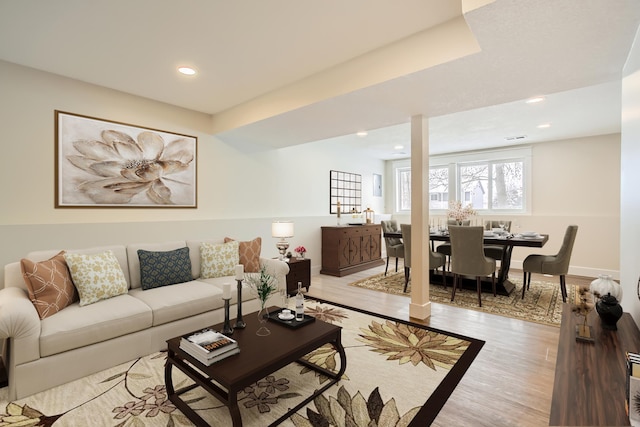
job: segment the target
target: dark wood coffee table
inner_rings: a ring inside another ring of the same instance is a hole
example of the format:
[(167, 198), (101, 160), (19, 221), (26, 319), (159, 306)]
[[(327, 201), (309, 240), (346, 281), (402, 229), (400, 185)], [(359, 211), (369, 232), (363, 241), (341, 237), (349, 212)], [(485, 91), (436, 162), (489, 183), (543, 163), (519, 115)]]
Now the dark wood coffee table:
[[(264, 337), (255, 335), (258, 325), (257, 316), (254, 314), (243, 317), (247, 324), (245, 329), (236, 329), (231, 337), (238, 341), (241, 352), (208, 366), (201, 363), (179, 348), (181, 336), (168, 340), (168, 355), (165, 367), (165, 383), (169, 400), (198, 426), (210, 425), (182, 400), (180, 395), (199, 386), (228, 406), (234, 427), (243, 426), (236, 395), (246, 387), (287, 365), (296, 361), (329, 377), (331, 380), (294, 408), (270, 425), (276, 425), (301, 408), (338, 381), (346, 370), (346, 356), (341, 341), (341, 327), (318, 320), (296, 329), (289, 328), (275, 322), (267, 322), (271, 334)], [(332, 344), (340, 356), (340, 370), (336, 373), (299, 359), (327, 343)], [(174, 366), (191, 378), (196, 383), (175, 391), (171, 372)], [(211, 326), (215, 330), (222, 330), (222, 324)], [(269, 310), (278, 310), (276, 306)]]

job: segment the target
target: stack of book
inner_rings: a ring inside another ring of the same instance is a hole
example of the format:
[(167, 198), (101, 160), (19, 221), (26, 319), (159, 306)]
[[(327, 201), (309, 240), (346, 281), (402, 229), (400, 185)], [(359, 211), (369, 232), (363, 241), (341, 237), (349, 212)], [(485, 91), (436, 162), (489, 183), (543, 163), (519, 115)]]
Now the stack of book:
[(626, 409), (629, 416), (629, 421), (632, 426), (640, 426), (640, 354), (628, 352), (626, 353), (627, 375), (626, 404)]
[(208, 366), (220, 360), (239, 353), (240, 349), (236, 341), (218, 332), (206, 328), (205, 330), (196, 332), (183, 336), (180, 344), (180, 348), (191, 355), (200, 362)]

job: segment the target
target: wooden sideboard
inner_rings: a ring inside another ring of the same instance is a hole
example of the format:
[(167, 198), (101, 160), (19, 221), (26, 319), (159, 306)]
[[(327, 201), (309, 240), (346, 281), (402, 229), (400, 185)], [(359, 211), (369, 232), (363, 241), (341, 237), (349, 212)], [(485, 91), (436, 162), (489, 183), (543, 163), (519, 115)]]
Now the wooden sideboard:
[(337, 276), (342, 276), (346, 275), (384, 264), (381, 255), (381, 243), (382, 235), (381, 224), (366, 224), (365, 225), (343, 226), (328, 226), (322, 227), (322, 265), (320, 273)]
[(595, 343), (576, 342), (575, 337), (575, 328), (579, 318), (571, 311), (571, 306), (565, 303), (563, 308), (549, 425), (577, 426), (630, 425), (625, 409), (626, 374), (625, 352), (638, 352), (640, 348), (640, 332), (629, 312), (624, 314), (617, 324), (618, 331), (603, 330), (600, 325), (600, 319), (594, 309), (589, 315), (588, 322), (593, 328)]

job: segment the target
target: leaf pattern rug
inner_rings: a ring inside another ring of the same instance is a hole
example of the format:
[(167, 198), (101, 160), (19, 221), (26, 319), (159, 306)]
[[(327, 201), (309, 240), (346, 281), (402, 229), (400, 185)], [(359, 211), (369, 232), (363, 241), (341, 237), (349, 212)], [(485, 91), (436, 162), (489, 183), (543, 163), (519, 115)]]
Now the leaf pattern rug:
[[(430, 286), (430, 298), (432, 302), (499, 315), (512, 318), (559, 327), (562, 315), (562, 299), (559, 282), (532, 281), (529, 289), (524, 293), (526, 298), (522, 299), (522, 279), (509, 277), (509, 280), (517, 287), (507, 296), (498, 294), (495, 298), (492, 293), (482, 292), (482, 307), (478, 306), (477, 294), (475, 290), (462, 289), (456, 291), (455, 300), (451, 302), (451, 285), (444, 287), (439, 273)], [(410, 288), (404, 294), (404, 272), (388, 273), (386, 277), (381, 273), (349, 284), (349, 285), (398, 295), (410, 297)], [(567, 303), (575, 303), (578, 286), (567, 283)]]
[[(342, 340), (347, 356), (347, 369), (342, 379), (314, 400), (282, 422), (282, 426), (307, 427), (333, 426), (380, 427), (426, 426), (432, 422), (482, 347), (483, 341), (373, 314), (322, 301), (307, 301), (305, 313), (342, 327)], [(167, 398), (163, 377), (166, 352), (159, 352), (14, 402), (6, 402), (6, 388), (0, 391), (0, 426), (133, 426), (189, 426), (193, 425)], [(238, 396), (244, 427), (267, 427), (319, 387), (327, 378), (297, 363), (293, 363), (254, 384)], [(228, 409), (197, 386), (182, 398), (213, 426), (231, 426)], [(304, 357), (321, 366), (335, 371), (339, 361), (335, 350), (327, 344)], [(191, 380), (174, 368), (173, 377), (177, 388), (190, 384)], [(269, 345), (268, 337), (257, 337)], [(272, 328), (284, 326), (269, 323)]]

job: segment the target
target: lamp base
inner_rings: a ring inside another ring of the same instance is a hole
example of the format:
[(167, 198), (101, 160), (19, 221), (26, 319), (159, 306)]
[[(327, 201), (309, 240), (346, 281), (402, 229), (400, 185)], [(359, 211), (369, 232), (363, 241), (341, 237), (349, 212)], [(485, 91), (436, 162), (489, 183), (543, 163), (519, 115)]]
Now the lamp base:
[(279, 260), (283, 260), (284, 259), (286, 252), (289, 247), (289, 243), (282, 239), (276, 243), (276, 246), (280, 254)]

